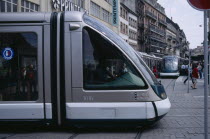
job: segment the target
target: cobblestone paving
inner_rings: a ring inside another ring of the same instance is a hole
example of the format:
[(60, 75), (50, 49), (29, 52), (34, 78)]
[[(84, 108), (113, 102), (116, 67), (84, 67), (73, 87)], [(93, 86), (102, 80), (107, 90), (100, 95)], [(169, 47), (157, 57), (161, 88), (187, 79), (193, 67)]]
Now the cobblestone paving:
[[(166, 89), (167, 93), (172, 105), (170, 112), (162, 119), (154, 125), (150, 127), (145, 128), (142, 130), (131, 129), (122, 131), (101, 131), (87, 132), (89, 131), (84, 132), (80, 132), (76, 133), (70, 130), (66, 131), (35, 131), (30, 132), (6, 133), (0, 132), (0, 139), (191, 139), (204, 139), (204, 111), (203, 106), (204, 108), (203, 101), (203, 80), (198, 80), (198, 84), (197, 89), (190, 89), (190, 93), (187, 93), (187, 85), (184, 85), (183, 82), (184, 78), (181, 77), (176, 80), (172, 79), (163, 79), (162, 82)], [(210, 111), (208, 111), (208, 112), (210, 116)], [(12, 129), (8, 131), (13, 131)]]
[[(161, 120), (152, 127), (144, 130), (142, 134), (141, 139), (183, 139), (187, 138), (198, 139), (203, 139), (204, 137), (204, 115), (203, 88), (203, 80), (198, 80), (197, 89), (191, 89), (190, 87), (190, 93), (187, 93), (188, 86), (183, 84), (183, 81), (185, 77), (181, 77), (176, 80), (177, 81), (170, 79), (166, 79), (162, 80), (162, 84), (165, 86), (167, 93), (172, 105), (170, 112)], [(210, 111), (207, 112), (210, 114)], [(210, 125), (210, 120), (209, 123)]]

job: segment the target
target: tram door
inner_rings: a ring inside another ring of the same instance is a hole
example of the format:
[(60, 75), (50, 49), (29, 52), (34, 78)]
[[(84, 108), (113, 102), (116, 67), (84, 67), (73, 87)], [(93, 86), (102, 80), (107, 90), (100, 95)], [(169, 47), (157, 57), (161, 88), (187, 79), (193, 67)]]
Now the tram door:
[(44, 113), (43, 90), (43, 72), (42, 47), (42, 26), (0, 26), (0, 49), (1, 53), (0, 58), (0, 120), (25, 120), (34, 119), (32, 120), (40, 119), (44, 119)]

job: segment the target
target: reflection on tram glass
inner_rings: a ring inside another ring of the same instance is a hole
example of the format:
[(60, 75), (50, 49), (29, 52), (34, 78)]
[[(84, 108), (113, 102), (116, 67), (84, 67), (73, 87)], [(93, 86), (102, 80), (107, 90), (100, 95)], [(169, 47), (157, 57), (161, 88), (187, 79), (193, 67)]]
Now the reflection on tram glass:
[(165, 69), (170, 70), (178, 70), (178, 60), (175, 56), (174, 58), (169, 58), (165, 59), (165, 63), (164, 61), (165, 65)]
[[(28, 33), (0, 33), (0, 53), (1, 51), (0, 60), (0, 101), (28, 101), (37, 100), (38, 98), (38, 86), (37, 82), (38, 82), (37, 76), (38, 78), (37, 59), (37, 35), (34, 33), (30, 32)], [(9, 57), (10, 53), (9, 51), (4, 53), (2, 52), (7, 48), (11, 48), (12, 51), (13, 49), (13, 56), (8, 59), (4, 57)]]

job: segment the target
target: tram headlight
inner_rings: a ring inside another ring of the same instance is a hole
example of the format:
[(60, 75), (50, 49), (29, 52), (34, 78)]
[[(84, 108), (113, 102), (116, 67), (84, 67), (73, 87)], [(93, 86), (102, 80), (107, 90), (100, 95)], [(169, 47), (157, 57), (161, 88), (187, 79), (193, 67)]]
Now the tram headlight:
[(166, 99), (167, 97), (166, 93), (164, 92), (160, 94), (160, 96), (162, 99)]
[(152, 85), (152, 87), (155, 93), (162, 99), (166, 99), (167, 97), (167, 95), (164, 88), (162, 84), (154, 84), (156, 85)]

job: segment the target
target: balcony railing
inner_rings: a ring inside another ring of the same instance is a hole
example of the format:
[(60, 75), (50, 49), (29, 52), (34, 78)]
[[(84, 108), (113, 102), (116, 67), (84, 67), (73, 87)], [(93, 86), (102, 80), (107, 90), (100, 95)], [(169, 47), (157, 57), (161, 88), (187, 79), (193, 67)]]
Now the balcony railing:
[(161, 19), (158, 19), (159, 23), (165, 26), (167, 26), (167, 22)]
[(157, 20), (157, 16), (156, 16), (151, 12), (147, 10), (146, 11), (146, 15), (150, 17), (155, 20)]
[(166, 40), (161, 38), (154, 35), (150, 35), (150, 39), (154, 40), (159, 42), (166, 43)]
[(167, 44), (165, 43), (159, 43), (151, 41), (151, 43), (150, 41), (151, 46), (163, 48), (166, 48), (167, 46)]
[(150, 27), (150, 31), (152, 31), (162, 36), (165, 36), (166, 32), (165, 34), (165, 31), (159, 29), (153, 25), (148, 26)]

